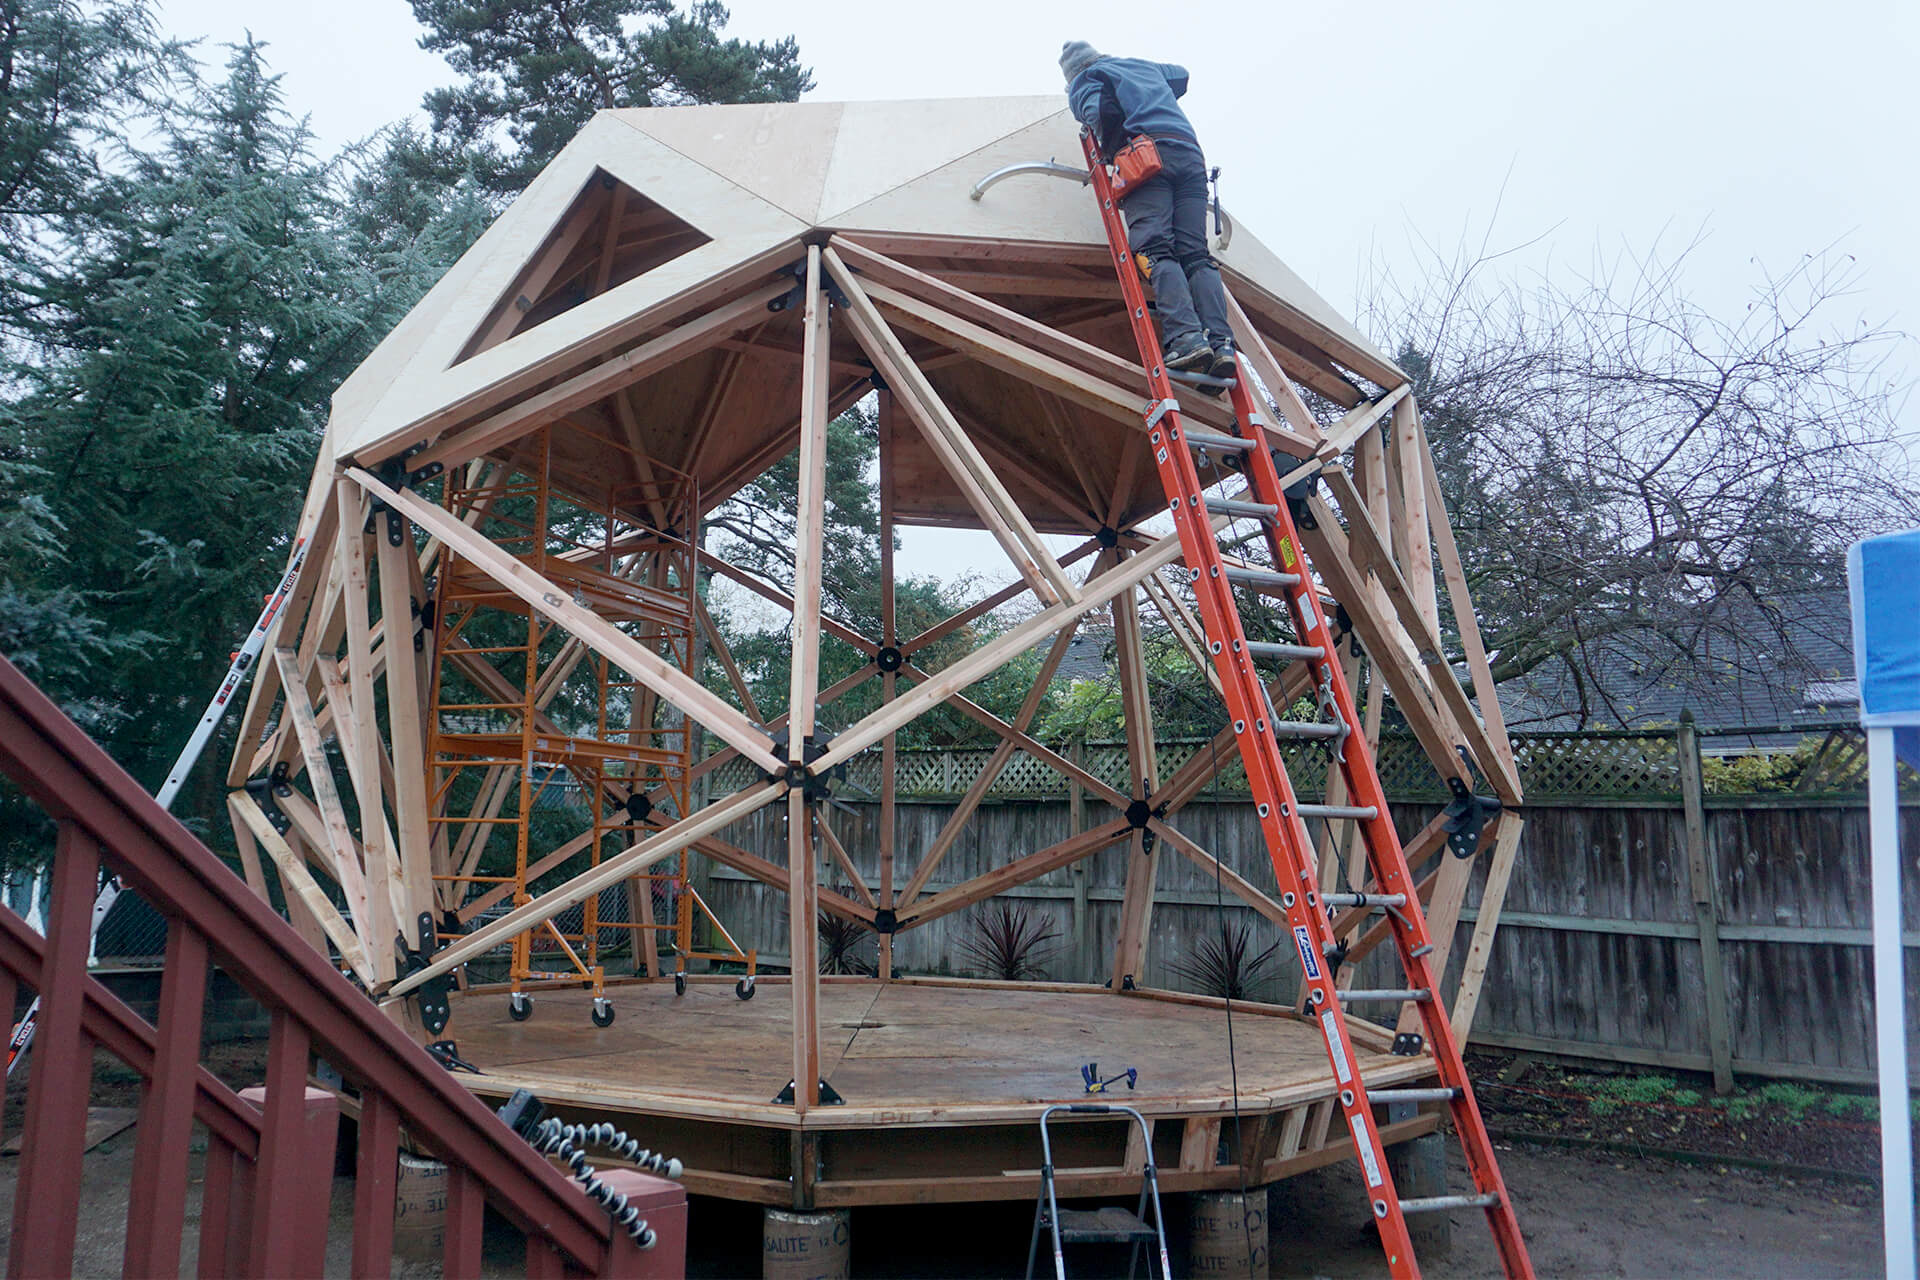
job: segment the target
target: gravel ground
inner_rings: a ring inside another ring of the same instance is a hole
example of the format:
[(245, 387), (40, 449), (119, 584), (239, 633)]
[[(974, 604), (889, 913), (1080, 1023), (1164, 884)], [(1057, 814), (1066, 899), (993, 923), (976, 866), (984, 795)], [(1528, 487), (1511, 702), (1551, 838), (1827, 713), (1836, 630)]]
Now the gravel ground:
[[(1870, 1183), (1790, 1177), (1738, 1167), (1502, 1143), (1501, 1163), (1538, 1271), (1541, 1275), (1611, 1277), (1847, 1277), (1880, 1275), (1878, 1190)], [(1032, 1208), (1025, 1204), (864, 1210), (856, 1213), (852, 1232), (856, 1276), (1020, 1276), (1024, 1271)], [(1271, 1194), (1273, 1277), (1352, 1277), (1384, 1275), (1353, 1167), (1345, 1162), (1278, 1186)], [(119, 1275), (135, 1130), (129, 1129), (86, 1155), (76, 1275)], [(689, 1272), (697, 1276), (758, 1276), (759, 1212), (749, 1206), (697, 1199), (692, 1210)], [(1455, 1214), (1451, 1253), (1421, 1258), (1426, 1275), (1443, 1278), (1497, 1274), (1493, 1245), (1479, 1213)], [(328, 1255), (328, 1274), (346, 1274), (351, 1181), (338, 1179), (334, 1191), (335, 1228)], [(518, 1243), (501, 1223), (492, 1223), (487, 1273), (505, 1276), (519, 1272)], [(1078, 1276), (1124, 1273), (1124, 1255), (1069, 1254), (1069, 1273)], [(0, 1236), (11, 1229), (15, 1160), (0, 1157)], [(1176, 1275), (1184, 1274), (1184, 1200), (1167, 1197)], [(96, 1103), (125, 1106), (136, 1100), (137, 1086), (110, 1077), (96, 1082)], [(200, 1157), (195, 1154), (184, 1274), (192, 1274)], [(18, 1090), (10, 1090), (9, 1132), (17, 1132)], [(1455, 1190), (1468, 1185), (1456, 1155), (1449, 1182)], [(220, 1064), (237, 1076), (248, 1070), (243, 1054)], [(395, 1274), (434, 1274), (438, 1268), (410, 1267)]]

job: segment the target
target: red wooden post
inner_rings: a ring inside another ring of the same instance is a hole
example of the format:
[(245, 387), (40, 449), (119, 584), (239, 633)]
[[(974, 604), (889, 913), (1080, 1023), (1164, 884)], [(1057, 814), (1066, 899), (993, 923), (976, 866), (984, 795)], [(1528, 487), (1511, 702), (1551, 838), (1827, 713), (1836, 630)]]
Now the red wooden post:
[(479, 1275), (482, 1255), (485, 1201), (483, 1184), (466, 1168), (449, 1161), (447, 1167), (447, 1202), (444, 1233), (443, 1276), (448, 1280), (471, 1280)]
[(192, 1129), (209, 951), (204, 936), (184, 921), (170, 921), (159, 1006), (156, 1046), (151, 1077), (142, 1098), (131, 1181), (123, 1271), (128, 1276), (175, 1275), (178, 1269), (187, 1193), (188, 1153)]
[(397, 1171), (399, 1115), (388, 1098), (370, 1087), (362, 1087), (358, 1133), (351, 1274), (355, 1276), (389, 1275), (393, 1248)]
[(307, 1029), (283, 1008), (273, 1012), (265, 1087), (241, 1091), (241, 1097), (261, 1108), (264, 1116), (254, 1187), (255, 1200), (250, 1233), (249, 1271), (273, 1277), (320, 1276), (323, 1264), (338, 1118), (338, 1100), (331, 1092), (306, 1086), (310, 1041)]
[(213, 1280), (236, 1273), (240, 1268), (234, 1265), (235, 1235), (231, 1225), (243, 1219), (236, 1204), (239, 1181), (236, 1175), (242, 1159), (230, 1143), (209, 1131), (205, 1163), (196, 1273), (200, 1280)]
[[(17, 976), (10, 970), (0, 971), (0, 1010), (4, 1010), (9, 1036), (13, 1027), (13, 1018), (18, 996)], [(5, 1139), (4, 1117), (8, 1082), (4, 1059), (0, 1057), (0, 1143)]]
[(547, 1241), (536, 1235), (529, 1235), (526, 1240), (526, 1249), (524, 1273), (528, 1280), (561, 1280), (567, 1274), (563, 1255)]
[(60, 824), (51, 887), (52, 891), (39, 1023), (34, 1042), (7, 1270), (10, 1277), (64, 1277), (72, 1274), (93, 1046), (82, 1028), (92, 905), (97, 893), (100, 850), (92, 835), (69, 820)]
[(642, 1251), (616, 1223), (598, 1273), (601, 1277), (656, 1278), (663, 1280), (684, 1276), (687, 1235), (687, 1191), (678, 1183), (634, 1170), (618, 1169), (600, 1173), (600, 1180), (616, 1193), (625, 1195), (656, 1236), (652, 1247)]

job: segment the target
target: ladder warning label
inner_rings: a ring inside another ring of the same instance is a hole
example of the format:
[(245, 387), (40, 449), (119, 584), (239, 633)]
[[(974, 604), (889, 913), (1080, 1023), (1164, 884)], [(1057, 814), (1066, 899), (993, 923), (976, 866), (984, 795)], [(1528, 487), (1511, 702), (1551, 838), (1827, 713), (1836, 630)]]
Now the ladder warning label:
[(1290, 538), (1280, 538), (1279, 547), (1283, 567), (1290, 571), (1297, 565), (1297, 557)]
[(1296, 925), (1293, 929), (1306, 978), (1310, 980), (1318, 980), (1322, 976), (1317, 956), (1311, 943), (1308, 928)]
[(1356, 1113), (1349, 1116), (1349, 1125), (1352, 1130), (1355, 1149), (1359, 1154), (1369, 1187), (1379, 1187), (1382, 1181), (1378, 1161), (1374, 1153), (1373, 1143), (1367, 1128), (1367, 1121), (1364, 1116)]
[(1350, 1083), (1352, 1079), (1348, 1056), (1341, 1033), (1333, 1012), (1329, 1010), (1321, 1014), (1324, 1035), (1327, 1041), (1339, 1083), (1343, 1085)]

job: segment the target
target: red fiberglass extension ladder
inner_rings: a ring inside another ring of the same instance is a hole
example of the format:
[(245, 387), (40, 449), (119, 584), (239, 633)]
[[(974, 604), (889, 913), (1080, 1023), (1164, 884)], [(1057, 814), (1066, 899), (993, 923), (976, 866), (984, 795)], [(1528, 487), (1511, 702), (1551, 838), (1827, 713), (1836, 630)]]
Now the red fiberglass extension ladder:
[[(1349, 729), (1359, 722), (1320, 604), (1304, 570), (1296, 529), (1270, 450), (1260, 445), (1262, 428), (1243, 363), (1228, 387), (1238, 426), (1236, 437), (1187, 435), (1106, 169), (1092, 138), (1083, 133), (1085, 156), (1152, 397), (1145, 410), (1149, 441), (1168, 500), (1281, 892), (1280, 898), (1302, 960), (1307, 1010), (1320, 1024), (1391, 1275), (1418, 1277), (1405, 1215), (1470, 1207), (1483, 1208), (1508, 1277), (1532, 1277), (1532, 1267), (1427, 956), (1433, 950), (1414, 884), (1365, 738)], [(1385, 907), (1407, 987), (1388, 990), (1338, 990), (1327, 958), (1335, 949), (1327, 908), (1361, 905), (1361, 894), (1318, 894), (1313, 852), (1302, 820), (1308, 816), (1354, 820), (1360, 826), (1374, 883), (1363, 902)], [(1396, 1194), (1373, 1117), (1374, 1104), (1447, 1101), (1476, 1193), (1404, 1200)], [(1351, 1049), (1342, 1002), (1414, 1003), (1422, 1019), (1441, 1085), (1438, 1089), (1366, 1089)], [(1332, 749), (1352, 804), (1336, 807), (1299, 805), (1281, 755), (1281, 739), (1314, 739)], [(1326, 722), (1280, 720), (1252, 660), (1257, 657), (1310, 662)], [(1283, 600), (1296, 638), (1290, 645), (1247, 641), (1233, 593), (1235, 583)], [(1218, 515), (1258, 520), (1278, 571), (1228, 566), (1215, 539), (1212, 518)], [(1249, 490), (1237, 499), (1206, 496), (1191, 449), (1240, 454)]]

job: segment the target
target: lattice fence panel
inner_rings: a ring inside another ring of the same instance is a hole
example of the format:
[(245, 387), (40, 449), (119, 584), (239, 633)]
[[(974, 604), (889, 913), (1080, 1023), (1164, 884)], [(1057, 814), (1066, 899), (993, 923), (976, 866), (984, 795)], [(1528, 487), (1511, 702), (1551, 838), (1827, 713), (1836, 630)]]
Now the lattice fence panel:
[(1676, 735), (1665, 733), (1641, 735), (1584, 735), (1580, 734), (1530, 735), (1515, 738), (1514, 747), (1524, 786), (1529, 795), (1553, 795), (1610, 797), (1678, 795), (1681, 787)]
[[(1593, 798), (1671, 800), (1680, 794), (1677, 733), (1665, 729), (1636, 732), (1605, 731), (1518, 734), (1512, 742), (1524, 789), (1530, 798)], [(1865, 764), (1858, 730), (1844, 728), (1808, 734), (1802, 747), (1772, 770), (1727, 769), (1716, 753), (1710, 753), (1707, 791), (1716, 793), (1791, 792), (1831, 794), (1858, 791), (1865, 786)], [(993, 746), (898, 751), (895, 774), (900, 798), (954, 798), (964, 793), (993, 758)], [(1431, 761), (1410, 733), (1384, 732), (1375, 760), (1388, 798), (1398, 801), (1445, 799), (1447, 791)], [(986, 793), (989, 800), (1060, 799), (1068, 793), (1068, 780), (1042, 759), (1017, 750)], [(1310, 801), (1324, 794), (1329, 756), (1318, 743), (1289, 742), (1283, 750), (1297, 794)], [(1091, 774), (1125, 795), (1132, 792), (1128, 754), (1124, 742), (1095, 742), (1078, 747), (1080, 764)], [(876, 797), (880, 788), (880, 752), (876, 747), (848, 761), (843, 793), (851, 797)], [(1202, 795), (1247, 795), (1246, 777), (1236, 749), (1222, 750), (1218, 776), (1202, 788)], [(708, 795), (719, 797), (759, 780), (758, 769), (736, 759), (709, 774)], [(1169, 777), (1199, 752), (1211, 749), (1207, 740), (1172, 740), (1157, 745), (1161, 777)], [(1062, 742), (1053, 748), (1072, 758), (1075, 748)], [(1903, 787), (1917, 786), (1914, 776), (1903, 772)]]

